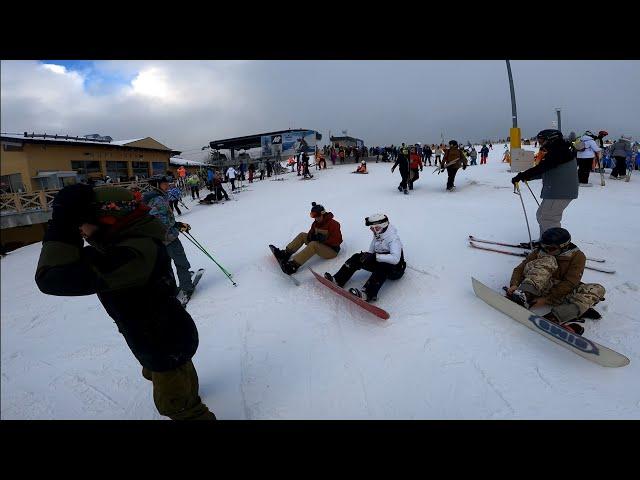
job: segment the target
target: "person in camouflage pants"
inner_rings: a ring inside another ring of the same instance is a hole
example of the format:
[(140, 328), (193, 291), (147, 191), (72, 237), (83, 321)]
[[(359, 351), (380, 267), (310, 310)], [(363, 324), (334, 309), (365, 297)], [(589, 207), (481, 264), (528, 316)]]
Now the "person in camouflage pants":
[[(571, 243), (569, 233), (563, 228), (553, 228), (544, 232), (540, 248), (529, 254), (523, 262), (514, 269), (507, 294), (511, 298), (520, 298), (525, 307), (537, 307), (548, 305), (552, 307), (551, 312), (544, 316), (549, 320), (561, 324), (566, 324), (577, 333), (582, 333), (583, 328), (572, 323), (581, 318), (600, 318), (600, 314), (591, 308), (604, 299), (605, 289), (601, 284), (581, 282), (586, 262), (586, 256), (575, 244)], [(560, 240), (550, 242), (555, 236)]]

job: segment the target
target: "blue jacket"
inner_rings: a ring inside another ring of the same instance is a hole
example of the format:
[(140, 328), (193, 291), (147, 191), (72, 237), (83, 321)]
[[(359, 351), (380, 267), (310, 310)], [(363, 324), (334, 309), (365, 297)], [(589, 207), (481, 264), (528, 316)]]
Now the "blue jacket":
[(182, 197), (182, 193), (179, 188), (175, 187), (174, 187), (167, 191), (170, 200), (174, 201), (176, 200), (180, 200)]
[(144, 203), (151, 208), (149, 214), (159, 219), (167, 228), (165, 243), (167, 245), (179, 237), (179, 232), (175, 225), (176, 223), (175, 218), (169, 204), (169, 195), (158, 191), (150, 191), (143, 194), (143, 203)]

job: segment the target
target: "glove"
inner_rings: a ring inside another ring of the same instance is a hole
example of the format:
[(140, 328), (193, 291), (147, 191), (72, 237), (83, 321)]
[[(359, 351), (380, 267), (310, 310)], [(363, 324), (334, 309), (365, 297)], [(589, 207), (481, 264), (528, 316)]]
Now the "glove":
[(189, 224), (181, 222), (176, 222), (176, 226), (180, 232), (189, 232), (191, 228)]
[(523, 180), (524, 180), (521, 174), (522, 173), (519, 173), (511, 179), (511, 183), (515, 185), (517, 183)]
[(364, 264), (369, 263), (375, 261), (375, 254), (374, 254), (367, 252), (361, 252), (360, 256), (360, 260), (361, 264)]
[(467, 167), (467, 165), (463, 165), (462, 168), (464, 171)]

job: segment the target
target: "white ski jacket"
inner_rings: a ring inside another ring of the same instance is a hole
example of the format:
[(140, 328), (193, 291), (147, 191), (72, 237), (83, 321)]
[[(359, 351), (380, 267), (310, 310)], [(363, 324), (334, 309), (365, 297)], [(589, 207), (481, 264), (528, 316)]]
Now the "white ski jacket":
[(231, 179), (235, 179), (237, 173), (235, 169), (233, 167), (229, 167), (226, 173), (229, 178)]
[(390, 224), (386, 231), (377, 236), (374, 235), (374, 237), (369, 248), (369, 253), (376, 253), (376, 261), (397, 265), (400, 261), (403, 247), (400, 239), (394, 226)]
[(583, 135), (580, 139), (585, 143), (585, 150), (577, 152), (577, 159), (594, 158), (595, 155), (601, 151), (600, 147), (597, 144), (591, 137), (587, 135)]

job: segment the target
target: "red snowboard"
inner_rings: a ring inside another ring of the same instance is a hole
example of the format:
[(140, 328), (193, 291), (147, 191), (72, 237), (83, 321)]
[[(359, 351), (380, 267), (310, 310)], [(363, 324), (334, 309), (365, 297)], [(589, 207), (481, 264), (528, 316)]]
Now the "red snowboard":
[(339, 287), (314, 271), (309, 266), (308, 268), (318, 281), (337, 293), (358, 305), (369, 312), (384, 320), (388, 319), (390, 316), (388, 312), (380, 308), (370, 304), (358, 297), (357, 297), (346, 290)]

